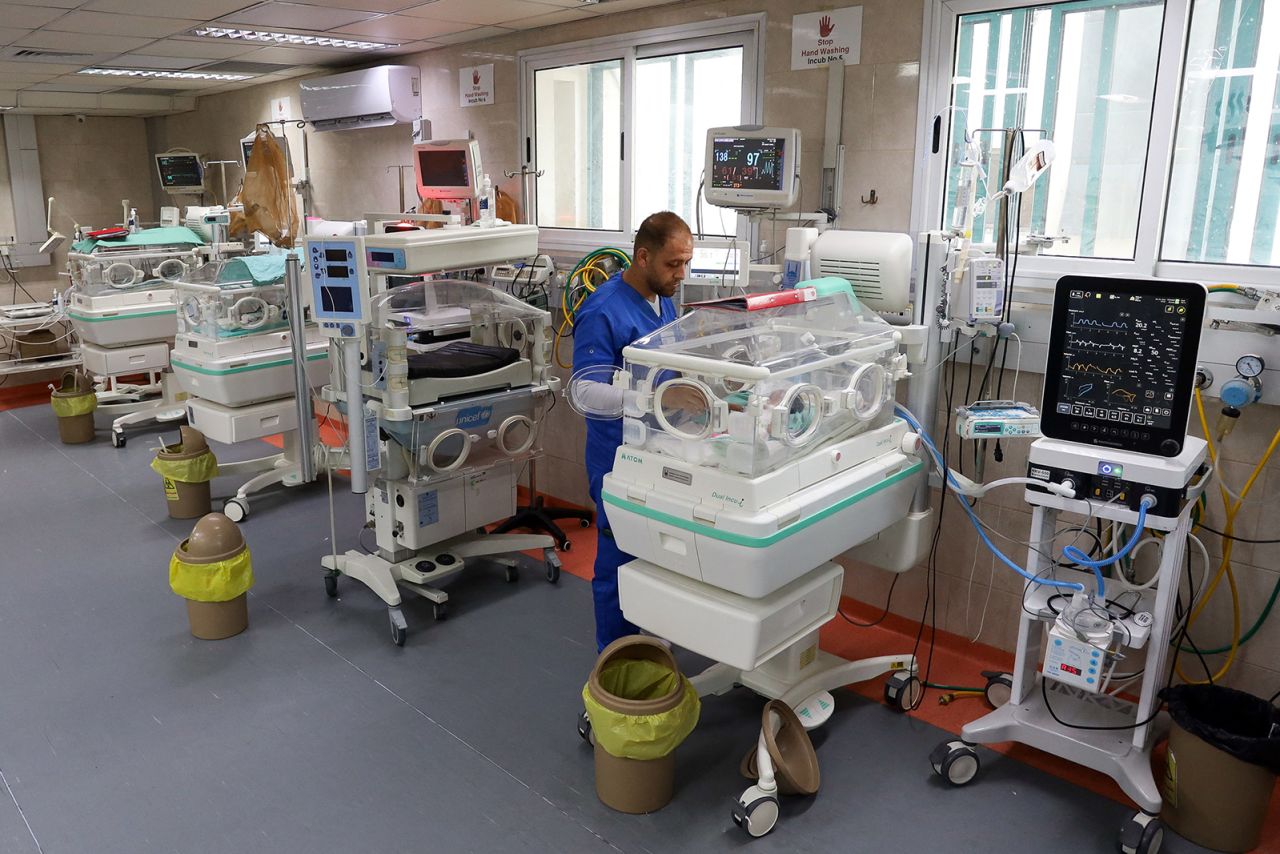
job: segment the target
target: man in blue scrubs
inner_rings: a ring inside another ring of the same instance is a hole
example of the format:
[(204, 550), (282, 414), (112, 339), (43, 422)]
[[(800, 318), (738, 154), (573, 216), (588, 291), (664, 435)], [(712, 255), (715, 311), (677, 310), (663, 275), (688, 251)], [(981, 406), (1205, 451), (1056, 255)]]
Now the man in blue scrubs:
[[(677, 319), (676, 308), (671, 298), (677, 292), (692, 257), (693, 241), (689, 225), (673, 212), (659, 212), (646, 218), (636, 233), (631, 266), (607, 280), (585, 301), (574, 322), (574, 372), (593, 366), (623, 367), (622, 350), (635, 340)], [(620, 609), (617, 580), (618, 567), (633, 558), (616, 547), (601, 497), (602, 477), (610, 471), (622, 439), (621, 419), (601, 420), (588, 420), (585, 459), (591, 497), (596, 505), (596, 523), (599, 533), (592, 585), (595, 609), (597, 649), (601, 649), (620, 637), (639, 632), (637, 627), (625, 620)], [(601, 391), (615, 391), (602, 385)]]

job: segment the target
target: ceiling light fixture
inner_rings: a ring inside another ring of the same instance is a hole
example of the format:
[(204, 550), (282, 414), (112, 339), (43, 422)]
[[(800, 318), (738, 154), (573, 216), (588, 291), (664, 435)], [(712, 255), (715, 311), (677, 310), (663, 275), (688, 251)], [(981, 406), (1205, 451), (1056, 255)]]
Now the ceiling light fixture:
[(76, 73), (89, 75), (193, 80), (239, 81), (249, 79), (255, 75), (205, 72), (163, 71), (115, 68), (90, 67), (81, 70)]
[(398, 43), (390, 43), (356, 40), (337, 37), (219, 27), (203, 26), (188, 31), (187, 35), (208, 38), (261, 42), (285, 45), (311, 46), (364, 51), (398, 47)]

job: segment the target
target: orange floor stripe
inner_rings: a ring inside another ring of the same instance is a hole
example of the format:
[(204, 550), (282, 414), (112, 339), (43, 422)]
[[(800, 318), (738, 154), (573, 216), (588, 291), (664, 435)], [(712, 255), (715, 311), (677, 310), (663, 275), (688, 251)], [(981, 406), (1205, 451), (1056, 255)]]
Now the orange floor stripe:
[(0, 386), (0, 411), (8, 410), (49, 403), (50, 397), (50, 390), (48, 384), (28, 384), (6, 388)]

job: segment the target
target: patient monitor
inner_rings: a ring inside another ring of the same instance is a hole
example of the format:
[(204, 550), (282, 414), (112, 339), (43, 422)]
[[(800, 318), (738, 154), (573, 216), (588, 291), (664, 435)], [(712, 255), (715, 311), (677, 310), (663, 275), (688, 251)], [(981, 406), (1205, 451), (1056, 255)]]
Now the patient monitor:
[(776, 128), (757, 125), (743, 125), (708, 129), (706, 141), (705, 167), (706, 183), (704, 193), (707, 203), (741, 210), (750, 209), (775, 209), (790, 206), (797, 198), (800, 182), (801, 143), (800, 130), (793, 128)]
[(480, 194), (483, 175), (478, 142), (473, 139), (457, 139), (453, 140), (434, 140), (416, 144), (413, 149), (414, 169), (418, 192), (420, 199), (456, 200), (461, 199), (474, 199)]

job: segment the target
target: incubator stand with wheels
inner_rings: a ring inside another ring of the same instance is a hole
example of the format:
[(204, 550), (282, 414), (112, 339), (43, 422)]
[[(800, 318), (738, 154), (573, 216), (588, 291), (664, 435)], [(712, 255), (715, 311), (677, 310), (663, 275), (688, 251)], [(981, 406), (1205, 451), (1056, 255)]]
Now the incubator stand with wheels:
[[(204, 261), (204, 249), (186, 245), (111, 248), (100, 244), (90, 252), (70, 252), (68, 262), (73, 285), (67, 315), (82, 343), (81, 350), (85, 368), (101, 381), (95, 418), (111, 426), (113, 446), (124, 446), (124, 427), (152, 421), (172, 421), (184, 418), (180, 395), (168, 373), (170, 344), (176, 332), (174, 285)], [(146, 375), (147, 381), (141, 384), (118, 383), (118, 376)]]
[(560, 565), (551, 536), (486, 533), (486, 527), (515, 514), (517, 484), (525, 463), (540, 454), (538, 426), (558, 383), (547, 371), (549, 315), (486, 285), (442, 279), (394, 288), (371, 299), (370, 313), (376, 322), (367, 341), (361, 387), (382, 437), (381, 468), (366, 494), (367, 521), (375, 531), (376, 552), (354, 551), (324, 558), (327, 592), (336, 596), (338, 575), (351, 576), (373, 590), (388, 606), (393, 642), (404, 644), (408, 627), (400, 607), (402, 588), (432, 601), (435, 619), (445, 618), (449, 595), (437, 585), (462, 571), (470, 559), (489, 557), (504, 565), (508, 582), (517, 579), (516, 552), (542, 549), (549, 582), (558, 581)]
[[(317, 471), (346, 464), (319, 443), (310, 448), (302, 448), (295, 399), (292, 336), (284, 271), (284, 254), (218, 259), (191, 271), (175, 287), (178, 327), (170, 364), (179, 386), (192, 397), (187, 402), (188, 420), (209, 437), (228, 444), (283, 435), (283, 453), (219, 466), (221, 475), (252, 475), (223, 506), (223, 512), (235, 521), (243, 521), (250, 513), (250, 496), (275, 485), (296, 486), (303, 482), (299, 455), (310, 453)], [(322, 384), (328, 373), (328, 344), (312, 323), (305, 326), (306, 375), (312, 388)]]
[[(617, 546), (636, 558), (619, 569), (620, 602), (625, 618), (646, 630), (718, 662), (691, 680), (701, 695), (720, 694), (740, 685), (793, 706), (808, 729), (825, 723), (835, 706), (830, 690), (893, 671), (915, 672), (914, 657), (906, 653), (851, 662), (818, 650), (818, 628), (836, 615), (845, 571), (832, 560), (907, 517), (924, 471), (914, 454), (915, 436), (892, 412), (896, 383), (908, 375), (902, 335), (919, 333), (892, 327), (858, 302), (847, 282), (827, 279), (812, 283), (818, 294), (809, 301), (751, 312), (701, 307), (625, 349), (622, 370), (586, 368), (571, 379), (569, 399), (587, 418), (621, 417), (624, 439), (601, 491)], [(904, 707), (915, 701), (909, 690), (900, 696)]]

